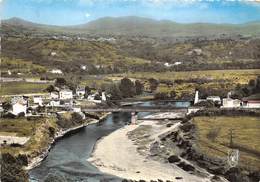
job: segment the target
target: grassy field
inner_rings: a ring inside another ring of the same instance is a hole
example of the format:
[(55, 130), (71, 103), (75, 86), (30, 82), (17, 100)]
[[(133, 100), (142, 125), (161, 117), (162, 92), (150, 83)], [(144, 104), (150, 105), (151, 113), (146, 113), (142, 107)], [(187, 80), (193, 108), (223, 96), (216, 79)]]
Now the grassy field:
[(1, 83), (0, 92), (0, 96), (3, 95), (11, 95), (20, 94), (37, 93), (42, 93), (45, 88), (47, 88), (48, 84), (31, 83), (21, 82), (10, 82), (6, 83)]
[(254, 117), (239, 116), (237, 117), (224, 117), (196, 117), (193, 121), (196, 126), (197, 130), (197, 138), (198, 136), (197, 144), (199, 149), (204, 153), (210, 156), (215, 157), (226, 157), (229, 149), (230, 137), (230, 129), (233, 129), (234, 137), (233, 141), (235, 148), (239, 149), (240, 152), (239, 165), (245, 167), (249, 169), (260, 170), (260, 118)]

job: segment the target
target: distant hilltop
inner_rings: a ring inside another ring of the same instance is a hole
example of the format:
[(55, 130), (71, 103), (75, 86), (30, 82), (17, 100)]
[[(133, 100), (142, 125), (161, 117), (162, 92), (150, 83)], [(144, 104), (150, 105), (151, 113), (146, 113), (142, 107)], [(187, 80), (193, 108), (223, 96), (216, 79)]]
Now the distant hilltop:
[(13, 18), (2, 21), (2, 26), (1, 31), (6, 32), (17, 32), (15, 33), (24, 32), (36, 33), (40, 32), (49, 33), (53, 32), (74, 33), (97, 35), (121, 35), (136, 36), (169, 37), (182, 37), (189, 36), (187, 37), (206, 36), (229, 35), (255, 36), (258, 37), (260, 36), (260, 21), (250, 22), (242, 24), (224, 24), (202, 23), (193, 23), (187, 24), (177, 23), (172, 21), (166, 20), (156, 20), (148, 18), (139, 17), (133, 16), (128, 16), (124, 17), (106, 17), (102, 18), (89, 22), (85, 24), (73, 26), (59, 26), (47, 25), (39, 24), (31, 22), (18, 18)]

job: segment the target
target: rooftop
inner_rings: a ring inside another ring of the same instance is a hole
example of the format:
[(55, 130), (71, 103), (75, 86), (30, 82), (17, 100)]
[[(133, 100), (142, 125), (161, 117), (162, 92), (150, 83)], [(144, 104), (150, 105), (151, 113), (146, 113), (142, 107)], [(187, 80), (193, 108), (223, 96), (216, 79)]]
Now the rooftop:
[(258, 100), (260, 101), (260, 93), (256, 94), (243, 98), (243, 101), (247, 101)]

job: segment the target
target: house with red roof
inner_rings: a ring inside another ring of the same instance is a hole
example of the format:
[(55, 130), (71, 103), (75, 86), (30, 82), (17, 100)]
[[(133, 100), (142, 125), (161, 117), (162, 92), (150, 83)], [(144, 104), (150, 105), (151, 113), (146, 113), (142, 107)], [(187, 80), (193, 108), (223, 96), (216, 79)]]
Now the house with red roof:
[(243, 107), (248, 108), (260, 108), (260, 94), (254, 94), (256, 95), (252, 95), (248, 97), (246, 97), (242, 99), (243, 103)]

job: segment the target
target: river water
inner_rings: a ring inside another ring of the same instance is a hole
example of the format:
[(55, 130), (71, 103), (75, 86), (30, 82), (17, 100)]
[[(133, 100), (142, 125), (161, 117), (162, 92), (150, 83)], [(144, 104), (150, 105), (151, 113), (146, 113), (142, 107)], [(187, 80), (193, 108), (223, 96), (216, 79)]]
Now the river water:
[(95, 124), (88, 125), (72, 135), (66, 136), (60, 140), (58, 140), (50, 151), (46, 159), (37, 167), (31, 170), (29, 174), (32, 181), (43, 181), (48, 175), (51, 176), (53, 175), (58, 176), (69, 181), (93, 181), (108, 180), (119, 181), (119, 179), (115, 177), (101, 173), (97, 168), (90, 164), (87, 160), (90, 156), (98, 139), (107, 135), (119, 128), (130, 122), (130, 117), (131, 117), (129, 113), (114, 113), (110, 115), (102, 122)]
[[(48, 155), (44, 161), (37, 167), (33, 169), (29, 172), (31, 182), (41, 182), (49, 176), (55, 176), (61, 178), (60, 182), (61, 181), (85, 182), (86, 181), (90, 182), (103, 181), (123, 181), (118, 178), (101, 172), (87, 161), (91, 154), (98, 139), (99, 139), (122, 127), (130, 122), (131, 117), (130, 113), (113, 113), (107, 117), (104, 121), (96, 124), (92, 124), (85, 127), (73, 134), (68, 136), (63, 137), (62, 139), (57, 141), (50, 151)], [(138, 113), (139, 118), (149, 114), (150, 113)], [(183, 103), (174, 106), (180, 107), (184, 107)], [(145, 106), (154, 105), (150, 103), (144, 103)], [(187, 103), (184, 105), (187, 106)]]

